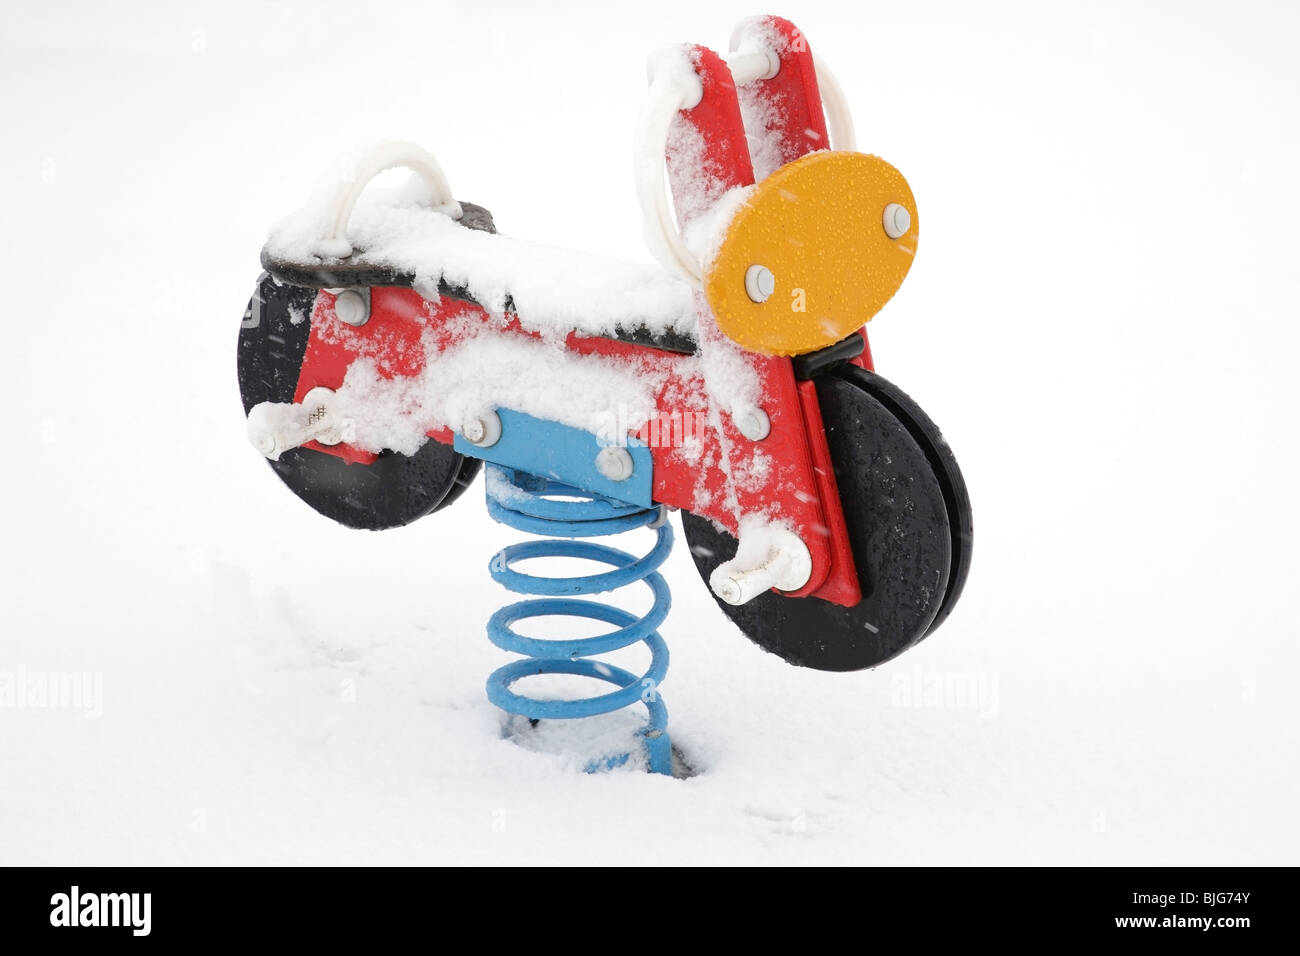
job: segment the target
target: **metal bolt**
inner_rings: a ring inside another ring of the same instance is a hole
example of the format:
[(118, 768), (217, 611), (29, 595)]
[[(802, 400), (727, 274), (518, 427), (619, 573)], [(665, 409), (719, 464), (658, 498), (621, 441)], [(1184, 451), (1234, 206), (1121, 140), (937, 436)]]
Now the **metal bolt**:
[(629, 452), (624, 448), (617, 446), (609, 446), (602, 449), (596, 457), (595, 464), (597, 471), (606, 478), (613, 481), (624, 481), (631, 477), (634, 471), (634, 462)]
[(332, 406), (336, 393), (328, 387), (318, 386), (308, 391), (303, 397), (301, 404), (303, 410), (311, 409), (307, 412), (306, 423), (307, 433), (302, 437), (306, 440), (313, 440), (322, 445), (332, 446), (341, 443), (344, 439), (344, 421), (335, 419), (335, 410)]
[(755, 564), (751, 558), (745, 561), (733, 558), (717, 566), (710, 575), (709, 584), (715, 595), (728, 604), (737, 605), (745, 604), (774, 587), (783, 591), (795, 591), (805, 586), (811, 578), (812, 568), (811, 554), (802, 539), (789, 529), (779, 528), (771, 531), (767, 556)]
[(250, 438), (257, 451), (267, 458), (278, 458), (276, 441), (273, 433), (268, 430), (257, 430), (250, 424)]
[(885, 207), (883, 215), (883, 224), (886, 234), (892, 239), (899, 239), (911, 229), (911, 216), (909, 211), (903, 206), (897, 203), (890, 203)]
[(723, 601), (734, 606), (738, 606), (744, 603), (740, 586), (732, 577), (721, 576), (710, 582), (713, 591)]
[(364, 325), (370, 317), (370, 305), (367, 296), (354, 289), (345, 289), (337, 295), (335, 301), (335, 312), (340, 321), (351, 326), (358, 327)]
[(747, 270), (745, 276), (745, 290), (750, 299), (756, 303), (761, 303), (767, 300), (773, 293), (775, 289), (775, 278), (771, 270), (760, 264), (753, 264)]
[(755, 442), (763, 441), (770, 433), (771, 427), (769, 417), (761, 407), (750, 407), (741, 410), (733, 415), (733, 420), (737, 428), (746, 439)]
[(491, 410), (479, 416), (471, 417), (463, 422), (461, 432), (466, 441), (478, 447), (490, 447), (494, 445), (500, 440), (502, 433), (502, 423), (497, 413)]

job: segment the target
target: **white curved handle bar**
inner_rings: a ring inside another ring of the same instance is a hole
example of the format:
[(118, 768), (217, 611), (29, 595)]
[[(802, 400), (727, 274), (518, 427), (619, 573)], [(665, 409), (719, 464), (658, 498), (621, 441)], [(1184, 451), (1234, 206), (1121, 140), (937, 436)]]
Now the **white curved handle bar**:
[[(701, 265), (681, 236), (667, 199), (664, 156), (670, 125), (679, 110), (694, 108), (702, 99), (702, 86), (697, 76), (666, 71), (653, 77), (638, 122), (635, 144), (635, 165), (637, 194), (642, 211), (646, 242), (652, 254), (666, 268), (699, 289), (704, 284)], [(831, 70), (814, 53), (814, 63), (832, 149), (855, 150), (855, 133), (850, 112), (842, 89)], [(752, 45), (747, 45), (727, 56), (727, 62), (737, 86), (775, 76), (780, 64), (775, 52)]]
[(371, 181), (382, 172), (395, 168), (406, 168), (415, 173), (427, 191), (426, 202), (434, 209), (458, 220), (464, 212), (453, 197), (447, 179), (433, 155), (417, 145), (407, 142), (387, 142), (372, 148), (358, 159), (348, 178), (341, 182), (328, 203), (324, 219), (325, 233), (316, 244), (317, 253), (327, 257), (346, 258), (352, 254), (353, 248), (347, 237), (347, 227), (358, 198)]
[(855, 129), (846, 96), (836, 77), (827, 64), (814, 53), (813, 60), (818, 85), (821, 96), (831, 148), (844, 151), (856, 151)]
[(703, 86), (696, 74), (682, 70), (662, 70), (652, 76), (637, 126), (634, 146), (636, 190), (643, 216), (645, 240), (652, 254), (666, 268), (699, 289), (703, 284), (702, 271), (697, 257), (689, 250), (676, 225), (666, 192), (665, 155), (670, 126), (679, 111), (697, 106), (703, 97)]

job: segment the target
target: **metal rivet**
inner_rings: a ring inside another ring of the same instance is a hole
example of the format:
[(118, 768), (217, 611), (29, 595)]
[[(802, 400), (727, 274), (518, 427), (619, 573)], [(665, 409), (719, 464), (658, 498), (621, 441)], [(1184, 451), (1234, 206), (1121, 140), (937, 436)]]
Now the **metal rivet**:
[(911, 227), (911, 216), (909, 211), (903, 206), (897, 203), (890, 203), (884, 208), (883, 223), (885, 232), (892, 239), (898, 239), (907, 233)]
[(613, 481), (624, 481), (631, 477), (634, 471), (634, 462), (629, 452), (624, 448), (617, 446), (609, 446), (602, 449), (596, 457), (595, 464), (597, 471), (606, 478)]
[(747, 270), (745, 276), (745, 290), (750, 299), (756, 303), (761, 303), (767, 300), (773, 293), (775, 289), (775, 278), (771, 270), (760, 264), (753, 264)]

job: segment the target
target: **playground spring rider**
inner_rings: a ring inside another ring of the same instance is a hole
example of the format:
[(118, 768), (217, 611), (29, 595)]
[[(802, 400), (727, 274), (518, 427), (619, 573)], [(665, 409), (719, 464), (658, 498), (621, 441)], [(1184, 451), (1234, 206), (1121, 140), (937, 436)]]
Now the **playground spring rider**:
[[(666, 712), (658, 693), (669, 659), (659, 629), (671, 603), (659, 568), (673, 545), (667, 511), (679, 509), (694, 560), (722, 610), (753, 642), (793, 664), (837, 672), (873, 667), (920, 641), (949, 615), (962, 589), (971, 555), (971, 512), (959, 468), (937, 428), (907, 395), (875, 373), (863, 326), (899, 288), (917, 248), (918, 212), (906, 180), (881, 158), (853, 152), (852, 129), (838, 88), (791, 23), (769, 16), (741, 22), (728, 57), (690, 45), (657, 53), (638, 135), (637, 183), (649, 243), (664, 270), (497, 236), (488, 210), (455, 200), (433, 156), (409, 144), (387, 144), (358, 159), (327, 198), (277, 227), (262, 253), (263, 273), (240, 330), (239, 379), (252, 440), (289, 488), (316, 510), (350, 527), (378, 529), (404, 525), (454, 503), (486, 462), (487, 512), (500, 523), (545, 538), (505, 548), (490, 563), (492, 578), (529, 598), (494, 613), (487, 628), (495, 645), (522, 656), (489, 677), (488, 697), (505, 711), (535, 720), (592, 716), (643, 702), (650, 714), (641, 736), (649, 770), (672, 772)], [(612, 692), (582, 700), (538, 700), (515, 689), (521, 678), (544, 673), (577, 674), (614, 684)], [(515, 622), (542, 615), (587, 618), (613, 626), (612, 632), (578, 640), (544, 640), (519, 634)], [(518, 562), (545, 555), (587, 559), (610, 567), (599, 574), (554, 579), (517, 570)], [(655, 600), (643, 616), (581, 597), (644, 581)], [(654, 544), (642, 558), (586, 539), (644, 527), (654, 530)], [(595, 657), (641, 641), (650, 649), (650, 668), (638, 675)], [(364, 189), (375, 174), (392, 167), (410, 168), (420, 195)]]

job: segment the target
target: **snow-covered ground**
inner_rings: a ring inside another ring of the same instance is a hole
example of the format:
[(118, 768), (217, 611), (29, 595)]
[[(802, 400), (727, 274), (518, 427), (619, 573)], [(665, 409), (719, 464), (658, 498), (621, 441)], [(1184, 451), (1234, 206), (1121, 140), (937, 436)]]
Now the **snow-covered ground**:
[(941, 422), (965, 469), (978, 519), (974, 568), (961, 607), (928, 643), (875, 672), (835, 675), (796, 670), (752, 647), (722, 618), (681, 546), (667, 565), (677, 604), (664, 630), (674, 657), (665, 692), (676, 742), (703, 773), (685, 782), (627, 772), (585, 776), (563, 759), (506, 742), (482, 681), (504, 658), (482, 634), (503, 593), (486, 576), (488, 555), (517, 536), (486, 518), (480, 486), (446, 513), (394, 533), (370, 534), (335, 527), (289, 495), (247, 443), (234, 374), (234, 341), (268, 227), (300, 203), (337, 154), (379, 139), (414, 139), (437, 154), (458, 197), (488, 206), (503, 233), (644, 260), (630, 148), (648, 52), (659, 43), (694, 39), (723, 49), (735, 19), (762, 10), (704, 2), (552, 5), (418, 2), (10, 4), (0, 26), (0, 261), (5, 265), (3, 539), (0, 555), (0, 680), (89, 672), (95, 700), (64, 709), (0, 702), (0, 863), (470, 862), (1298, 863), (1300, 600), (1296, 495), (1300, 188), (1300, 9), (1267, 3), (793, 3), (785, 10), (833, 65), (855, 108), (860, 145), (903, 169), (918, 197), (925, 232), (910, 280), (872, 328), (878, 366)]

